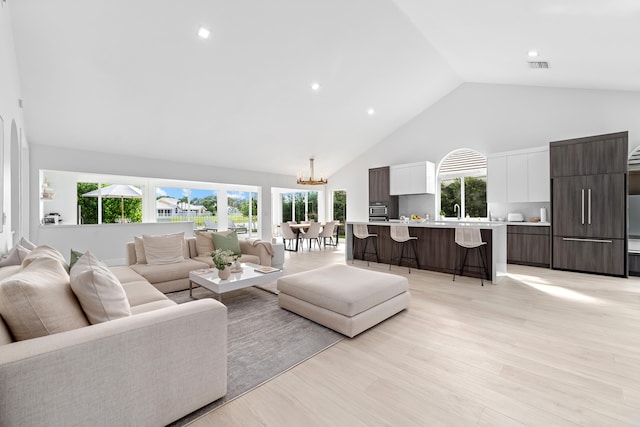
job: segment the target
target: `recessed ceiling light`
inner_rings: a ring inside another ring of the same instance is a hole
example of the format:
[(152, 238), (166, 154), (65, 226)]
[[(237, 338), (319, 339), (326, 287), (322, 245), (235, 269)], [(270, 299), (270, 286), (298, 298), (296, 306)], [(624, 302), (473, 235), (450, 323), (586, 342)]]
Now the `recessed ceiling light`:
[(316, 92), (319, 91), (320, 87), (320, 84), (317, 82), (313, 82), (311, 85), (311, 89)]
[(204, 39), (208, 39), (210, 35), (210, 30), (204, 27), (200, 27), (197, 32), (197, 34), (200, 38)]
[(375, 110), (373, 108), (369, 108), (367, 111), (367, 114), (371, 116), (375, 115)]
[(538, 51), (534, 50), (530, 50), (528, 53), (528, 56), (534, 58), (532, 57), (537, 57), (539, 55)]

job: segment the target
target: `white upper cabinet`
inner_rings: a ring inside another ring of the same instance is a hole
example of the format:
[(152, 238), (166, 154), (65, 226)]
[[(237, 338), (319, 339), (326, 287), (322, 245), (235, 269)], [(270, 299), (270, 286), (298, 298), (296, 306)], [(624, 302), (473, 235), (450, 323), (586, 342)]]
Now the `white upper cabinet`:
[(529, 201), (535, 202), (544, 201), (550, 201), (550, 160), (548, 148), (547, 150), (529, 153), (527, 157), (528, 161), (528, 189)]
[(487, 157), (487, 202), (503, 202), (507, 200), (507, 156), (499, 156), (495, 157)]
[(550, 202), (549, 147), (538, 148), (495, 154), (488, 156), (488, 173), (487, 202)]
[(426, 194), (435, 194), (435, 167), (434, 163), (426, 161), (414, 163), (390, 166), (390, 195)]

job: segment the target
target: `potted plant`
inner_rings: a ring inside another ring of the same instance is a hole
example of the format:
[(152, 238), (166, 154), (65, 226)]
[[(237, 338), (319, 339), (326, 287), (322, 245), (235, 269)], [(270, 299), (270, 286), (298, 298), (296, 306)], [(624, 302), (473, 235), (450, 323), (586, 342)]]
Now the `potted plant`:
[(236, 257), (236, 256), (232, 251), (228, 250), (216, 249), (211, 254), (212, 260), (215, 266), (218, 271), (218, 275), (221, 279), (225, 280), (229, 278), (231, 274), (231, 272), (229, 268), (233, 263)]

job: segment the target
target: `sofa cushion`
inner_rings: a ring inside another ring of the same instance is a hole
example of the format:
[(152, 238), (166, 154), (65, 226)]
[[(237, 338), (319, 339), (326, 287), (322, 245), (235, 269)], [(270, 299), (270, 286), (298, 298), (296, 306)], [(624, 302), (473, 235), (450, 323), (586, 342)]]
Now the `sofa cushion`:
[(215, 249), (230, 250), (236, 255), (241, 255), (241, 251), (236, 231), (231, 231), (229, 232), (212, 232), (211, 234), (213, 241), (213, 245)]
[(145, 281), (145, 278), (136, 272), (128, 266), (112, 266), (108, 268), (111, 270), (111, 271), (117, 278), (121, 284), (125, 284), (131, 282)]
[(187, 259), (178, 263), (159, 265), (135, 264), (129, 267), (141, 275), (152, 284), (159, 283), (188, 278), (189, 272), (195, 270), (202, 268), (207, 268), (208, 264), (204, 264), (201, 262), (191, 259)]
[(67, 272), (69, 271), (69, 266), (66, 261), (63, 255), (56, 249), (50, 246), (45, 244), (46, 245), (40, 245), (33, 249), (25, 258), (22, 263), (22, 267), (25, 268), (32, 262), (36, 259), (44, 257), (54, 259), (60, 262)]
[[(256, 255), (242, 254), (238, 260), (242, 263), (251, 263), (260, 265), (260, 257)], [(215, 267), (211, 257), (209, 256), (203, 256), (201, 257), (199, 256), (192, 259), (206, 263), (210, 267)]]
[(163, 300), (154, 301), (142, 304), (132, 307), (132, 314), (136, 315), (142, 313), (148, 312), (177, 305), (176, 303), (168, 299)]
[(196, 251), (198, 257), (210, 256), (211, 253), (214, 249), (213, 240), (210, 232), (199, 231), (195, 233), (196, 243)]
[(69, 276), (63, 265), (55, 258), (45, 256), (36, 259), (32, 259), (26, 267), (14, 275), (0, 282), (0, 312), (14, 338), (18, 341), (56, 333), (88, 326), (89, 323), (78, 301), (71, 288)]
[(143, 279), (143, 281), (130, 282), (122, 285), (132, 311), (137, 306), (151, 302), (167, 300), (169, 299), (161, 292), (147, 281)]
[(79, 258), (71, 270), (70, 275), (70, 285), (91, 324), (95, 324), (130, 316), (131, 312), (125, 291), (115, 275), (90, 252), (88, 251)]
[(147, 260), (147, 264), (152, 265), (158, 265), (178, 263), (184, 261), (185, 248), (186, 244), (184, 237), (184, 232), (161, 235), (143, 235), (143, 239), (144, 249)]
[(31, 251), (23, 247), (19, 244), (16, 244), (8, 253), (0, 258), (0, 267), (10, 266), (17, 265), (21, 265), (23, 261), (30, 252)]

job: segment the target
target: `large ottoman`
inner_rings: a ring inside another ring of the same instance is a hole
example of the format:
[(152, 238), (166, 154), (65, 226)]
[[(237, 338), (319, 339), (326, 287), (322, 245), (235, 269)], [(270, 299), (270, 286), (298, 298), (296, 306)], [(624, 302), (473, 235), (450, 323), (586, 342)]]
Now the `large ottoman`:
[(278, 296), (278, 302), (281, 307), (350, 337), (354, 336), (409, 307), (410, 296), (408, 289), (408, 280), (401, 276), (361, 269), (344, 265), (332, 265), (279, 278), (277, 282), (277, 288), (280, 292)]

